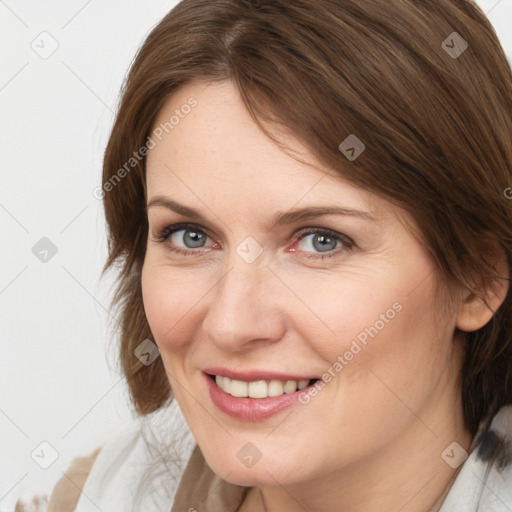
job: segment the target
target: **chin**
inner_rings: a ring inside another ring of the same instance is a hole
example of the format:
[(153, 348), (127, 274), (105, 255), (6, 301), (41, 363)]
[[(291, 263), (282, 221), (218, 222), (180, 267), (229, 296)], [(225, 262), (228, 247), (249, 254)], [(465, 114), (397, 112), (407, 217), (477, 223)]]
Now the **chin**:
[(229, 475), (225, 477), (219, 476), (228, 482), (236, 485), (250, 487), (255, 487), (253, 486), (261, 487), (266, 486), (275, 485), (275, 481), (270, 477), (268, 473), (262, 474), (256, 474), (249, 469), (245, 470), (241, 470), (237, 468), (235, 471), (234, 468)]
[(277, 461), (270, 459), (265, 459), (264, 457), (251, 467), (245, 467), (242, 461), (240, 462), (236, 452), (229, 452), (229, 458), (226, 458), (225, 451), (220, 458), (216, 459), (212, 465), (208, 459), (207, 462), (210, 467), (217, 475), (230, 483), (243, 486), (275, 486), (277, 480), (281, 486), (291, 484), (307, 479), (307, 476), (301, 474), (288, 464), (283, 469), (283, 460)]

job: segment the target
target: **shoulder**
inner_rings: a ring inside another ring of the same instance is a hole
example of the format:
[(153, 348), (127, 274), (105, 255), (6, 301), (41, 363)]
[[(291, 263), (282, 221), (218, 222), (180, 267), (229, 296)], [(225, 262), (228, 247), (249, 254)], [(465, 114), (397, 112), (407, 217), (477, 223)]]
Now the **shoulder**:
[(83, 457), (78, 457), (73, 460), (69, 468), (60, 480), (56, 484), (52, 492), (48, 506), (48, 512), (72, 512), (75, 508), (88, 476), (99, 453), (101, 448), (96, 448), (90, 455)]
[(75, 509), (88, 476), (102, 447), (98, 447), (93, 452), (88, 455), (74, 458), (69, 467), (61, 479), (57, 482), (52, 491), (49, 502), (47, 496), (34, 496), (29, 504), (20, 499), (16, 503), (14, 512), (73, 512)]
[(478, 459), (487, 462), (492, 462), (498, 472), (502, 472), (508, 470), (507, 473), (512, 475), (512, 405), (501, 406), (498, 412), (481, 428), (474, 445), (476, 446)]
[(99, 509), (111, 512), (123, 512), (130, 510), (168, 511), (173, 501), (175, 492), (183, 470), (195, 443), (194, 439), (175, 400), (170, 404), (152, 413), (125, 423), (122, 427), (111, 434), (101, 449), (77, 506), (80, 511), (91, 510), (90, 502), (94, 503)]
[(177, 404), (174, 400), (171, 404), (143, 417), (133, 418), (105, 434), (103, 444), (87, 456), (74, 459), (69, 469), (65, 471), (53, 490), (48, 508), (19, 508), (14, 512), (65, 512), (90, 510), (92, 501), (99, 509), (111, 512), (123, 512), (137, 508), (141, 510), (168, 510), (173, 501), (175, 492), (185, 466), (195, 445), (195, 441)]
[(498, 412), (482, 421), (473, 442), (466, 460), (462, 466), (441, 508), (441, 512), (456, 512), (460, 510), (466, 512), (486, 511), (501, 512), (510, 512), (512, 508), (512, 405), (505, 405), (500, 408)]

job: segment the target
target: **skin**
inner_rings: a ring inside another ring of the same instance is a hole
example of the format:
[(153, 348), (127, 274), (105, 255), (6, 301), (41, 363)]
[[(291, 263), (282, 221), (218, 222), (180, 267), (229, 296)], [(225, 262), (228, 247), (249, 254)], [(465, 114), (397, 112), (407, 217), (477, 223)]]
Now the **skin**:
[[(143, 299), (146, 315), (178, 404), (210, 468), (229, 482), (251, 487), (241, 510), (279, 512), (315, 510), (426, 512), (442, 499), (457, 472), (440, 455), (455, 440), (467, 451), (473, 439), (463, 424), (458, 384), (463, 353), (453, 339), (454, 327), (471, 330), (485, 324), (492, 315), (475, 297), (458, 289), (449, 303), (430, 256), (412, 232), (419, 229), (408, 214), (381, 198), (354, 186), (324, 167), (290, 134), (281, 132), (281, 139), (311, 165), (302, 164), (279, 149), (258, 128), (247, 111), (235, 86), (229, 81), (214, 84), (196, 83), (187, 85), (170, 98), (159, 113), (154, 126), (164, 122), (193, 95), (199, 103), (147, 156), (147, 201), (161, 195), (198, 210), (208, 219), (204, 223), (157, 205), (148, 208), (149, 236), (142, 276)], [(264, 421), (249, 422), (229, 417), (215, 407), (208, 394), (201, 368), (223, 366), (237, 370), (258, 369), (322, 376), (349, 347), (359, 333), (376, 322), (397, 301), (403, 307), (307, 405), (298, 404)], [(365, 211), (375, 217), (374, 222), (352, 216), (329, 215), (268, 229), (274, 214), (302, 207), (338, 205)], [(323, 254), (312, 233), (297, 242), (293, 235), (305, 228), (326, 228), (351, 238), (355, 245), (350, 249), (340, 240), (328, 250), (335, 256), (321, 260), (306, 256)], [(156, 241), (159, 230), (177, 222), (190, 222), (208, 234), (201, 248), (182, 238), (196, 230), (178, 231), (165, 241)], [(237, 254), (236, 247), (248, 236), (255, 238), (264, 252), (250, 264)], [(236, 454), (248, 441), (254, 444), (263, 456), (252, 468), (242, 465)], [(187, 256), (171, 252), (171, 246), (203, 254)], [(507, 290), (488, 299), (497, 307)]]

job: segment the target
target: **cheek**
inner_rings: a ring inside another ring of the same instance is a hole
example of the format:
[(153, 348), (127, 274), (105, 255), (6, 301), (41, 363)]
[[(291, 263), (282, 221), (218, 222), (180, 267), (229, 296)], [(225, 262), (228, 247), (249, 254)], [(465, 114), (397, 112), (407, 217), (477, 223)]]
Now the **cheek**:
[(317, 275), (313, 281), (303, 280), (301, 284), (296, 280), (294, 290), (301, 300), (292, 301), (294, 305), (288, 306), (288, 312), (297, 330), (300, 330), (304, 338), (315, 347), (315, 351), (321, 355), (323, 359), (332, 363), (341, 355), (352, 349), (353, 353), (362, 353), (361, 348), (368, 346), (373, 338), (380, 337), (403, 315), (403, 307), (400, 300), (401, 296), (396, 286), (390, 286), (389, 282), (376, 275), (365, 275), (349, 276)]
[(194, 306), (199, 302), (204, 291), (196, 284), (201, 281), (182, 277), (171, 269), (159, 266), (146, 261), (142, 271), (141, 281), (144, 309), (149, 326), (157, 344), (162, 351), (177, 351), (184, 347), (190, 339), (191, 332), (193, 325)]
[[(419, 366), (425, 370), (443, 355), (438, 346), (449, 334), (449, 329), (439, 330), (444, 324), (434, 310), (435, 289), (432, 278), (426, 279), (415, 289), (420, 271), (402, 266), (400, 272), (382, 274), (348, 276), (344, 279), (325, 276), (312, 282), (296, 283), (297, 296), (302, 297), (309, 310), (305, 315), (304, 305), (299, 303), (287, 312), (294, 317), (294, 325), (327, 364), (326, 371), (337, 361), (354, 375), (368, 373), (367, 367), (404, 367), (403, 361), (409, 361), (411, 372)], [(339, 363), (336, 368), (341, 371)]]

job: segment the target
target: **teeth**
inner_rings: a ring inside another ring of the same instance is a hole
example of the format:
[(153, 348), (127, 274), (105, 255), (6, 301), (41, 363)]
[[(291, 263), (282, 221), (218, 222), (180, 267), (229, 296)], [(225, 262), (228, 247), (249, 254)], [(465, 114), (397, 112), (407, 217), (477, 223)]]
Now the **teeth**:
[(268, 383), (264, 380), (249, 382), (250, 383), (216, 375), (215, 380), (216, 384), (224, 391), (236, 397), (242, 397), (261, 398), (274, 397), (304, 389), (308, 384), (310, 380), (301, 380), (297, 381), (293, 380), (286, 381), (272, 380)]
[(254, 382), (250, 382), (248, 386), (248, 396), (252, 398), (265, 398), (268, 396), (267, 391), (267, 383), (263, 380)]
[(287, 381), (284, 387), (284, 392), (287, 393), (292, 393), (296, 391), (297, 389), (297, 381), (291, 380), (293, 381)]
[[(248, 383), (243, 381), (232, 380), (230, 384), (230, 393), (232, 396), (239, 397), (247, 397), (248, 395)], [(223, 381), (226, 379), (224, 377)]]
[(307, 387), (309, 382), (309, 380), (300, 380), (298, 383), (298, 389), (301, 390)]
[(283, 394), (284, 394), (284, 387), (282, 382), (277, 380), (272, 380), (268, 385), (268, 396), (272, 397), (279, 396)]

